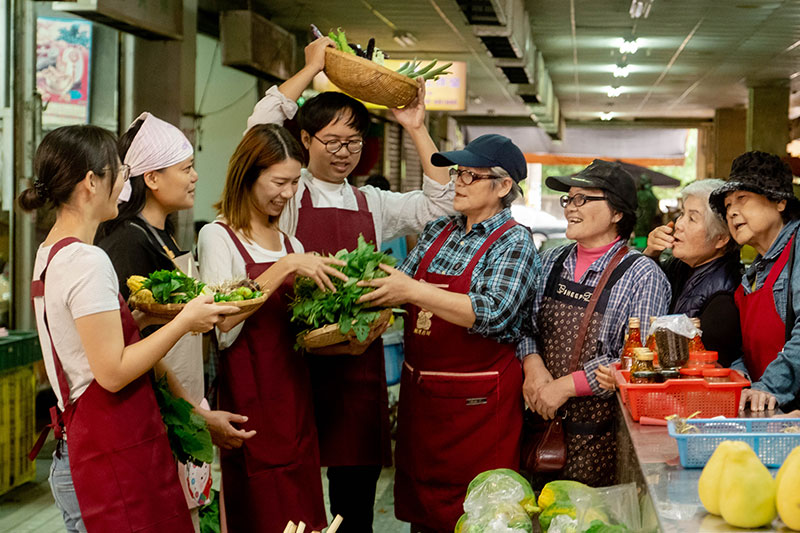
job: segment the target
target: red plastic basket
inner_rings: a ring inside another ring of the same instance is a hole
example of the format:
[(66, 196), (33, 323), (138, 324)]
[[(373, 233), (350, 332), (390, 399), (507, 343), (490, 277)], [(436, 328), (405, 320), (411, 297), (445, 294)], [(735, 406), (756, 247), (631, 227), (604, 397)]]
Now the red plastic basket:
[(643, 416), (659, 418), (675, 414), (685, 417), (699, 411), (699, 418), (710, 418), (718, 416), (734, 417), (738, 414), (739, 402), (742, 389), (750, 385), (749, 381), (736, 371), (732, 371), (730, 377), (731, 381), (722, 383), (710, 383), (702, 379), (670, 379), (663, 383), (651, 384), (633, 384), (629, 382), (629, 370), (616, 370), (617, 385), (621, 393), (623, 402), (628, 408), (634, 421), (638, 421)]

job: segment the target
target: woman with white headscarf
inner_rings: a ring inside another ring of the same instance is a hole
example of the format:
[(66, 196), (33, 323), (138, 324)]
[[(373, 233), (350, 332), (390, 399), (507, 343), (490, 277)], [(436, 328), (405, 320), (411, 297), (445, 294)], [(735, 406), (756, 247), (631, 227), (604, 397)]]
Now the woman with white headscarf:
[[(100, 225), (96, 239), (97, 243), (111, 258), (119, 280), (120, 291), (126, 299), (130, 294), (125, 282), (132, 274), (145, 276), (157, 270), (179, 268), (189, 275), (194, 275), (194, 260), (191, 253), (182, 251), (173, 237), (174, 227), (169, 215), (194, 206), (195, 188), (198, 177), (194, 167), (194, 153), (191, 143), (177, 127), (145, 111), (119, 139), (119, 157), (131, 168), (130, 177), (119, 197), (119, 213), (117, 217)], [(234, 428), (231, 424), (244, 422), (244, 417), (221, 411), (210, 411), (203, 397), (205, 393), (201, 335), (185, 335), (164, 358), (164, 363), (171, 370), (180, 386), (170, 379), (170, 388), (195, 406), (197, 412), (206, 419), (215, 444), (226, 448), (237, 447), (253, 433)], [(178, 471), (197, 530), (199, 506), (208, 501), (211, 482), (209, 466), (180, 465)], [(152, 333), (161, 325), (151, 325), (142, 331), (143, 337)]]

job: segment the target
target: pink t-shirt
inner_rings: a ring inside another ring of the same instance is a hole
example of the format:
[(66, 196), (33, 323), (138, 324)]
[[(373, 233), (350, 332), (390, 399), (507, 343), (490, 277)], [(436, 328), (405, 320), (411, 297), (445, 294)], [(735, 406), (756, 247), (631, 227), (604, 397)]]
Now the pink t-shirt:
[(593, 263), (601, 257), (613, 247), (620, 239), (618, 236), (615, 240), (608, 244), (597, 248), (587, 248), (578, 243), (577, 246), (577, 256), (574, 274), (574, 281), (578, 283), (583, 275)]

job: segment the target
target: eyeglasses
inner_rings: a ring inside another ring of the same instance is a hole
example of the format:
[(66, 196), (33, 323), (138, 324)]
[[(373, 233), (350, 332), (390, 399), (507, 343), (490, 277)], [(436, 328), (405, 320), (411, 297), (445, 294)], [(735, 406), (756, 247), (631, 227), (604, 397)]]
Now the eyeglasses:
[(346, 147), (351, 154), (356, 154), (361, 152), (363, 147), (363, 140), (353, 140), (344, 142), (336, 139), (328, 141), (324, 141), (315, 135), (313, 137), (320, 142), (325, 145), (326, 151), (332, 154), (337, 153), (342, 147)]
[(488, 174), (486, 175), (477, 174), (469, 170), (463, 169), (451, 168), (449, 171), (450, 178), (453, 182), (460, 178), (464, 185), (470, 185), (473, 181), (487, 179), (502, 179), (498, 176)]
[(606, 200), (606, 196), (589, 196), (579, 193), (572, 196), (564, 195), (560, 197), (560, 204), (562, 208), (566, 208), (571, 202), (576, 207), (580, 207), (588, 202), (593, 201), (599, 201)]
[(128, 181), (130, 177), (131, 168), (130, 166), (126, 164), (122, 164), (119, 169), (118, 174), (118, 175), (122, 180), (124, 182)]

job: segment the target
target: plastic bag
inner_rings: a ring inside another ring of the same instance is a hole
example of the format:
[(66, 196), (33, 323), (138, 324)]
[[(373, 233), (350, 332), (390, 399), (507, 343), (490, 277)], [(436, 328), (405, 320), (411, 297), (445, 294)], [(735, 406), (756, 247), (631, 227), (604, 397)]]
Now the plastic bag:
[(702, 333), (694, 326), (691, 320), (684, 314), (659, 316), (649, 328), (649, 334), (654, 334), (656, 342), (659, 363), (662, 367), (673, 368), (682, 366), (689, 360), (689, 340)]
[(530, 518), (520, 503), (525, 497), (525, 491), (522, 485), (516, 480), (506, 475), (496, 473), (492, 473), (481, 483), (470, 491), (464, 501), (463, 508), (467, 516), (460, 524), (459, 533), (531, 533), (533, 526)]
[(639, 531), (642, 527), (639, 500), (635, 483), (630, 483), (587, 490), (583, 488), (570, 489), (568, 493), (569, 497), (576, 509), (577, 531), (584, 533), (618, 533)]

